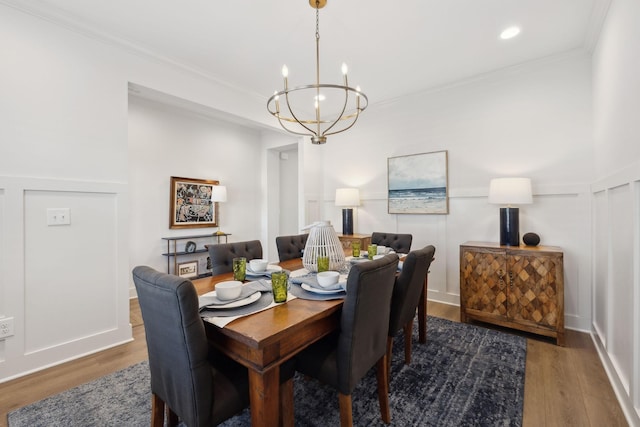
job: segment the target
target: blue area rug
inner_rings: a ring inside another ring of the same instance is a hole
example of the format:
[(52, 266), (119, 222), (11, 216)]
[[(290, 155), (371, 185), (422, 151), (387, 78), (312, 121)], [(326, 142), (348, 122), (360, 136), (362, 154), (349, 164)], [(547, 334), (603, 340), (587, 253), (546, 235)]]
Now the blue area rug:
[[(391, 426), (522, 426), (526, 344), (524, 338), (476, 326), (429, 317), (427, 344), (417, 343), (417, 321), (414, 327), (412, 361), (411, 366), (404, 365), (404, 343), (401, 334), (395, 339), (390, 388)], [(105, 426), (148, 426), (150, 422), (150, 397), (148, 364), (143, 362), (123, 370), (11, 412), (8, 417), (9, 427), (61, 426), (70, 427)], [(296, 377), (294, 386), (296, 426), (336, 426), (340, 424), (337, 392), (315, 381)], [(385, 426), (380, 418), (374, 369), (361, 382), (352, 395), (354, 424), (358, 426)], [(228, 427), (250, 426), (250, 411), (246, 410), (221, 425)]]

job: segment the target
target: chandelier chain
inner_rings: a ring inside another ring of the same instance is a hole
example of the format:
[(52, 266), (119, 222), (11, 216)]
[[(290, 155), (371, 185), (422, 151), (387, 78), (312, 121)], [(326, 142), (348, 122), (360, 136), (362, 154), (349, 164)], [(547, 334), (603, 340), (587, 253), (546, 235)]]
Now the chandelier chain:
[(318, 39), (320, 38), (319, 31), (319, 0), (316, 0), (316, 31), (315, 35), (316, 39)]

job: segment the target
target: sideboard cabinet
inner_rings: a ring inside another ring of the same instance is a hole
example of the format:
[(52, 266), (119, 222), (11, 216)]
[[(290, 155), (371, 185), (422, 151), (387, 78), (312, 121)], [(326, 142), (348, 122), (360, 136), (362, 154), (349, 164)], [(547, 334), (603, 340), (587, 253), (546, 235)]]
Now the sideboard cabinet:
[(472, 319), (555, 338), (557, 345), (564, 346), (564, 310), (563, 253), (560, 248), (547, 246), (504, 246), (497, 243), (477, 242), (468, 242), (460, 246), (460, 313), (462, 323)]
[(359, 241), (361, 244), (361, 250), (366, 251), (369, 244), (371, 244), (371, 235), (356, 234), (350, 235), (337, 234), (338, 237), (342, 245), (343, 249), (351, 249), (351, 245), (353, 241)]

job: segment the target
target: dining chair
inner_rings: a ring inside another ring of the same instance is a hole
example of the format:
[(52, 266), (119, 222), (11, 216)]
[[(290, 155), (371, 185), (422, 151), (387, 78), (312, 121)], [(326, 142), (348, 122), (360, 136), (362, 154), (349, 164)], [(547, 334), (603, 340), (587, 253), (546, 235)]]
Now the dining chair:
[(410, 252), (412, 241), (412, 234), (399, 234), (380, 232), (373, 232), (371, 236), (371, 243), (374, 244), (386, 246), (391, 248), (397, 253), (406, 254)]
[(209, 245), (205, 245), (208, 250), (211, 261), (212, 271), (213, 276), (233, 271), (232, 259), (238, 257), (244, 257), (248, 260), (262, 258), (263, 254), (262, 246), (260, 240), (253, 240), (240, 242)]
[(387, 358), (390, 370), (393, 342), (393, 338), (400, 329), (404, 330), (405, 364), (409, 364), (411, 359), (411, 339), (413, 323), (420, 300), (420, 296), (424, 289), (424, 285), (431, 263), (434, 258), (435, 248), (432, 244), (421, 249), (409, 252), (402, 264), (402, 271), (396, 278), (392, 296), (390, 318), (387, 342)]
[(341, 426), (353, 426), (351, 394), (359, 382), (375, 364), (377, 372), (378, 396), (382, 420), (387, 424), (391, 420), (388, 396), (388, 367), (386, 359), (386, 339), (388, 334), (390, 306), (398, 260), (397, 254), (389, 254), (379, 259), (364, 263), (355, 264), (350, 270), (347, 280), (346, 296), (343, 305), (339, 330), (309, 346), (295, 357), (296, 369), (306, 376), (314, 378), (336, 389), (339, 395), (340, 416)]
[(286, 236), (280, 236), (276, 237), (276, 244), (280, 262), (297, 258), (302, 258), (302, 253), (306, 245), (309, 234), (304, 232), (303, 234)]
[[(191, 281), (174, 275), (164, 274), (144, 265), (133, 268), (133, 278), (138, 297), (145, 330), (151, 379), (152, 404), (151, 423), (152, 427), (164, 426), (165, 406), (168, 426), (177, 425), (179, 419), (188, 427), (216, 425), (240, 412), (249, 405), (249, 390), (247, 369), (214, 349), (207, 340), (203, 322), (199, 315), (196, 289)], [(281, 402), (293, 402), (293, 364), (280, 370), (282, 387)], [(283, 421), (283, 425), (293, 425), (292, 411), (290, 417)]]

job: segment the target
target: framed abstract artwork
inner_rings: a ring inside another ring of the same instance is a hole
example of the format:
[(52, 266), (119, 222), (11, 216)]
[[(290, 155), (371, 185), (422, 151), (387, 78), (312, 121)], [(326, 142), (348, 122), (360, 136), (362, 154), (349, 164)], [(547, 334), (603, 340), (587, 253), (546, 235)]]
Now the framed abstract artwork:
[(388, 158), (388, 213), (393, 214), (448, 214), (448, 155), (447, 150)]
[(170, 192), (170, 228), (193, 228), (214, 227), (218, 227), (218, 203), (212, 200), (212, 190), (213, 186), (218, 185), (220, 181), (214, 180), (207, 180), (175, 177), (171, 177)]

